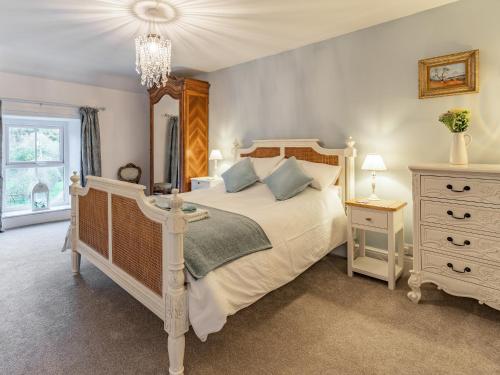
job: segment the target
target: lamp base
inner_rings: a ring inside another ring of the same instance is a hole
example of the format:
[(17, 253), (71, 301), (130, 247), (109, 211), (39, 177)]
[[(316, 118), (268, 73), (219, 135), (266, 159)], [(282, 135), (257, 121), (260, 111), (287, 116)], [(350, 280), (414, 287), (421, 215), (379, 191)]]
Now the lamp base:
[(381, 199), (374, 193), (372, 193), (368, 199), (370, 201), (380, 201)]

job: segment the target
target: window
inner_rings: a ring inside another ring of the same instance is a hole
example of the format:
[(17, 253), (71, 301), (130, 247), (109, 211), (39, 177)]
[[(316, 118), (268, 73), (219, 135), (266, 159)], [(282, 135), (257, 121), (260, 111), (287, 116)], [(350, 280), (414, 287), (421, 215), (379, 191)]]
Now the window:
[(76, 120), (71, 119), (13, 116), (4, 116), (5, 165), (4, 192), (4, 211), (10, 211), (23, 210), (31, 208), (31, 191), (34, 185), (40, 181), (48, 185), (49, 191), (50, 207), (69, 205), (68, 181), (69, 177), (69, 163), (70, 155), (68, 150), (70, 143), (68, 139), (69, 124)]

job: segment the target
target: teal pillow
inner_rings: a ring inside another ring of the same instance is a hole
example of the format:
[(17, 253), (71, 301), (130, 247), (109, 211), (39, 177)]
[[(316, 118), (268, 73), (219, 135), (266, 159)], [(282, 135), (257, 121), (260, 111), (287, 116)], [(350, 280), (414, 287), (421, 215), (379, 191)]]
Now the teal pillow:
[(293, 197), (305, 189), (313, 180), (313, 178), (305, 174), (300, 167), (295, 157), (291, 157), (284, 162), (281, 166), (263, 181), (270, 189), (277, 200), (286, 200)]
[(232, 193), (240, 191), (253, 184), (259, 180), (259, 178), (255, 172), (254, 168), (251, 162), (250, 158), (245, 158), (235, 164), (221, 175), (224, 181), (225, 187), (227, 192)]

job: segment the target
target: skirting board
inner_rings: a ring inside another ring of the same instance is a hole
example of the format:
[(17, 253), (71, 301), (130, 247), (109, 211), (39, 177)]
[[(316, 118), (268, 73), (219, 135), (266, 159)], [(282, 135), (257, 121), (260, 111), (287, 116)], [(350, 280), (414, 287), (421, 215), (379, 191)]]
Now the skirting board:
[(56, 210), (19, 215), (3, 217), (2, 221), (3, 223), (3, 229), (7, 230), (19, 227), (31, 225), (51, 222), (69, 220), (70, 218), (70, 209), (56, 209)]

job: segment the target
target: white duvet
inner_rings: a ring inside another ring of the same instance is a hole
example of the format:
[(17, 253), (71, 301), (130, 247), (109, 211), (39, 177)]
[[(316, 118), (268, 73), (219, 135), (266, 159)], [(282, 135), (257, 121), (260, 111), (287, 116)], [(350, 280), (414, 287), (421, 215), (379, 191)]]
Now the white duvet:
[(196, 334), (202, 341), (206, 340), (208, 334), (219, 331), (225, 324), (228, 316), (253, 303), (268, 293), (289, 282), (337, 246), (346, 241), (346, 216), (337, 190), (330, 188), (320, 191), (309, 187), (297, 196), (285, 201), (276, 201), (267, 186), (261, 183), (257, 183), (251, 187), (237, 193), (226, 193), (222, 184), (210, 189), (193, 191), (182, 195), (184, 200), (244, 215), (256, 221), (264, 230), (272, 244), (273, 248), (248, 255), (224, 265), (208, 273), (204, 278), (196, 280), (187, 272), (189, 307), (189, 319)]

